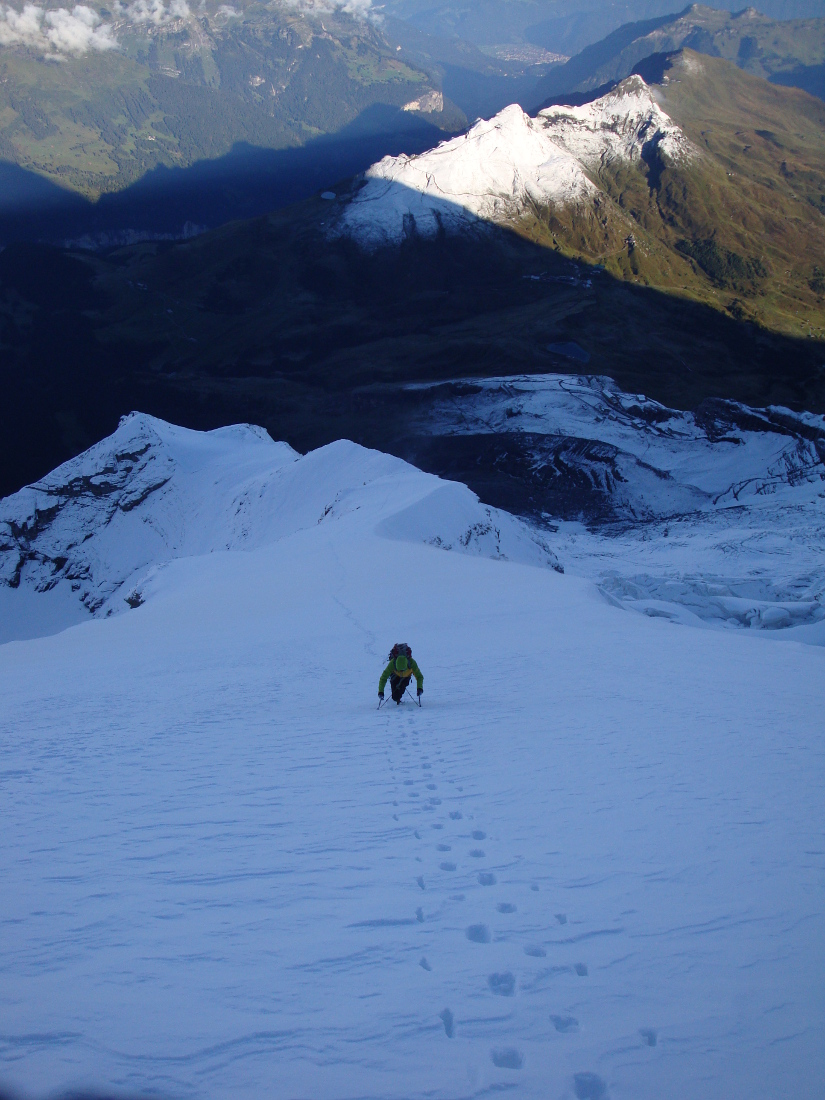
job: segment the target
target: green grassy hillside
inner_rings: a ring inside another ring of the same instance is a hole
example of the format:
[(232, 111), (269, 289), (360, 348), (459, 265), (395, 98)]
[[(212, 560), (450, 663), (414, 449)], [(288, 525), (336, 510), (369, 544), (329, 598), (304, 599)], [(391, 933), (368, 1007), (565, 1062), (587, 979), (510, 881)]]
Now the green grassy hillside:
[[(212, 4), (182, 18), (167, 17), (163, 23), (131, 23), (127, 18), (109, 24), (119, 47), (49, 58), (26, 43), (0, 46), (0, 157), (89, 198), (124, 189), (158, 166), (181, 167), (226, 155), (237, 142), (271, 150), (299, 145), (319, 135), (337, 132), (377, 102), (401, 108), (432, 88), (425, 73), (404, 62), (372, 23), (338, 12), (313, 20), (286, 6), (274, 8), (252, 0), (230, 19), (225, 5)], [(449, 129), (463, 125), (463, 115), (449, 109), (428, 118)]]
[(515, 227), (535, 241), (587, 262), (600, 264), (619, 278), (696, 300), (771, 330), (819, 338), (825, 335), (825, 103), (795, 89), (778, 87), (742, 71), (731, 63), (685, 50), (669, 57), (653, 58), (639, 67), (653, 84), (654, 97), (691, 140), (698, 153), (690, 162), (674, 164), (653, 153), (638, 163), (603, 166), (593, 177), (607, 198), (586, 211), (539, 210)]

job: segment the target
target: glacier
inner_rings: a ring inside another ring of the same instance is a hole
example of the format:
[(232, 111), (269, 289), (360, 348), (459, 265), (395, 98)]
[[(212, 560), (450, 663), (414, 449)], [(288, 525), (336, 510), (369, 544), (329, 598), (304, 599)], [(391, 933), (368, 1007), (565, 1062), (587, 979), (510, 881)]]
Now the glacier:
[(825, 645), (825, 417), (778, 407), (755, 409), (730, 400), (708, 400), (692, 413), (671, 409), (640, 394), (625, 394), (611, 379), (595, 376), (553, 374), (478, 378), (407, 386), (418, 402), (418, 430), (456, 446), (466, 436), (477, 451), (486, 438), (496, 450), (492, 464), (520, 478), (521, 498), (530, 491), (534, 521), (544, 528), (568, 570), (594, 580), (608, 599), (645, 614), (712, 628), (768, 629), (775, 637)]
[[(821, 703), (825, 681), (825, 648), (771, 640), (783, 631), (693, 629), (664, 618), (627, 613), (566, 557), (575, 544), (565, 526), (541, 531), (480, 503), (469, 490), (345, 441), (302, 457), (247, 425), (202, 435), (134, 415), (109, 440), (1, 504), (4, 595), (29, 607), (62, 594), (82, 621), (0, 645), (0, 787), (4, 822), (0, 861), (0, 1087), (30, 1096), (68, 1092), (179, 1097), (464, 1098), (509, 1091), (521, 1097), (719, 1100), (816, 1094), (823, 1076), (823, 763)], [(391, 643), (409, 641), (425, 676), (424, 704), (377, 707), (377, 681)], [(520, 408), (551, 403), (527, 391)], [(813, 477), (795, 491), (821, 495)]]

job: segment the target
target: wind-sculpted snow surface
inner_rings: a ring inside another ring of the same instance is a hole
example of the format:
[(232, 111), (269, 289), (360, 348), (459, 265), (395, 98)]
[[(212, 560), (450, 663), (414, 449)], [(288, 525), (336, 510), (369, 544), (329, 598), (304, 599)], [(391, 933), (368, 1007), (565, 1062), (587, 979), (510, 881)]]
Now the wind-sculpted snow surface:
[(555, 543), (568, 566), (593, 578), (610, 598), (651, 615), (685, 622), (781, 631), (781, 635), (825, 645), (825, 417), (777, 408), (753, 409), (731, 401), (707, 401), (693, 413), (674, 411), (640, 395), (624, 394), (611, 380), (597, 377), (550, 375), (467, 380), (415, 389), (432, 395), (422, 414), (431, 433), (457, 443), (463, 435), (494, 438), (503, 458), (533, 487), (536, 519), (552, 520)]
[[(819, 1096), (824, 1075), (822, 913), (825, 901), (822, 817), (825, 649), (769, 643), (749, 633), (693, 630), (616, 609), (587, 580), (480, 554), (443, 552), (475, 528), (486, 555), (503, 553), (513, 532), (457, 489), (377, 453), (342, 443), (301, 458), (253, 433), (179, 437), (158, 422), (144, 421), (156, 458), (128, 503), (154, 485), (145, 501), (110, 519), (126, 542), (144, 525), (154, 546), (200, 551), (168, 562), (141, 589), (144, 603), (125, 614), (93, 618), (56, 636), (0, 645), (0, 1087), (27, 1096), (151, 1096), (197, 1100), (352, 1100), (457, 1100), (510, 1094), (525, 1100), (721, 1100)], [(377, 681), (392, 642), (409, 641), (425, 677), (424, 705), (377, 706)], [(64, 522), (93, 503), (76, 496), (63, 504)], [(97, 462), (83, 467), (97, 485)]]
[[(148, 416), (137, 414), (125, 418), (114, 434), (35, 484), (0, 502), (0, 605), (7, 614), (0, 641), (19, 636), (18, 602), (8, 590), (22, 590), (26, 616), (35, 621), (38, 604), (30, 599), (31, 590), (50, 594), (48, 623), (61, 626), (77, 620), (79, 605), (96, 614), (110, 614), (140, 603), (151, 577), (170, 560), (224, 550), (253, 549), (305, 528), (356, 510), (372, 526), (386, 521), (392, 538), (410, 538), (451, 549), (561, 568), (543, 537), (509, 515), (480, 505), (476, 496), (463, 485), (445, 483), (387, 455), (341, 441), (302, 457), (284, 443), (274, 443), (263, 429), (242, 424), (205, 433), (179, 428)], [(415, 511), (408, 523), (402, 514), (413, 504)]]
[(468, 132), (417, 156), (387, 157), (369, 169), (350, 203), (346, 207), (332, 232), (349, 234), (367, 248), (399, 243), (413, 232), (427, 237), (488, 222), (501, 223), (516, 219), (536, 206), (572, 206), (594, 197), (600, 191), (591, 177), (601, 167), (614, 161), (636, 161), (655, 152), (673, 160), (688, 159), (695, 151), (686, 137), (655, 102), (642, 78), (633, 76), (607, 95), (581, 108), (553, 107), (532, 118), (517, 105), (508, 106), (491, 120), (477, 122)]

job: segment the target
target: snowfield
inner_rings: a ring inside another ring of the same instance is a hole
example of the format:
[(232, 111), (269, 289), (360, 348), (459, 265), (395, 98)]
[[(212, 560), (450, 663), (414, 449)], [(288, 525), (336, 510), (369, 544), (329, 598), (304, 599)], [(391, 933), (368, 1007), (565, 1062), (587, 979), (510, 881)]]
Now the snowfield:
[(530, 118), (518, 105), (510, 105), (490, 120), (480, 120), (469, 131), (417, 156), (386, 157), (366, 171), (362, 185), (330, 231), (351, 236), (367, 249), (399, 243), (413, 231), (424, 237), (490, 223), (509, 222), (537, 206), (576, 206), (601, 194), (592, 176), (611, 162), (634, 162), (654, 151), (674, 161), (688, 160), (699, 154), (680, 129), (659, 107), (642, 77), (632, 76), (604, 96), (582, 107), (551, 107)]
[[(4, 823), (0, 862), (0, 1085), (36, 1096), (77, 1088), (168, 1097), (465, 1098), (505, 1091), (527, 1098), (729, 1100), (818, 1095), (825, 1075), (822, 917), (825, 889), (822, 716), (825, 650), (819, 646), (769, 642), (761, 631), (692, 629), (614, 607), (587, 578), (558, 573), (553, 553), (512, 517), (484, 508), (468, 490), (349, 443), (300, 457), (246, 426), (200, 436), (134, 416), (108, 441), (2, 505), (4, 577), (20, 578), (3, 608), (22, 600), (36, 632), (35, 602), (63, 598), (84, 621), (57, 634), (53, 611), (44, 612), (39, 637), (0, 645), (0, 787)], [(377, 681), (391, 643), (408, 640), (425, 676), (424, 704), (377, 707)]]

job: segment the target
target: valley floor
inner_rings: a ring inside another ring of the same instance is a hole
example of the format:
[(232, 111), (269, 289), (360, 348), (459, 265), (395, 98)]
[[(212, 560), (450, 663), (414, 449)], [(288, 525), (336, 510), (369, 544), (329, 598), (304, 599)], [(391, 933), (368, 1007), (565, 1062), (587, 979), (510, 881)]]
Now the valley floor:
[[(825, 1079), (823, 906), (822, 719), (825, 649), (750, 632), (698, 630), (616, 609), (585, 578), (378, 537), (357, 509), (258, 549), (180, 559), (157, 572), (143, 607), (48, 637), (0, 646), (0, 779), (4, 824), (0, 860), (0, 1083), (33, 1094), (80, 1087), (174, 1097), (455, 1098), (510, 1091), (521, 1097), (708, 1100), (818, 1095)], [(424, 705), (376, 708), (376, 684), (391, 642), (409, 640), (425, 676)]]

